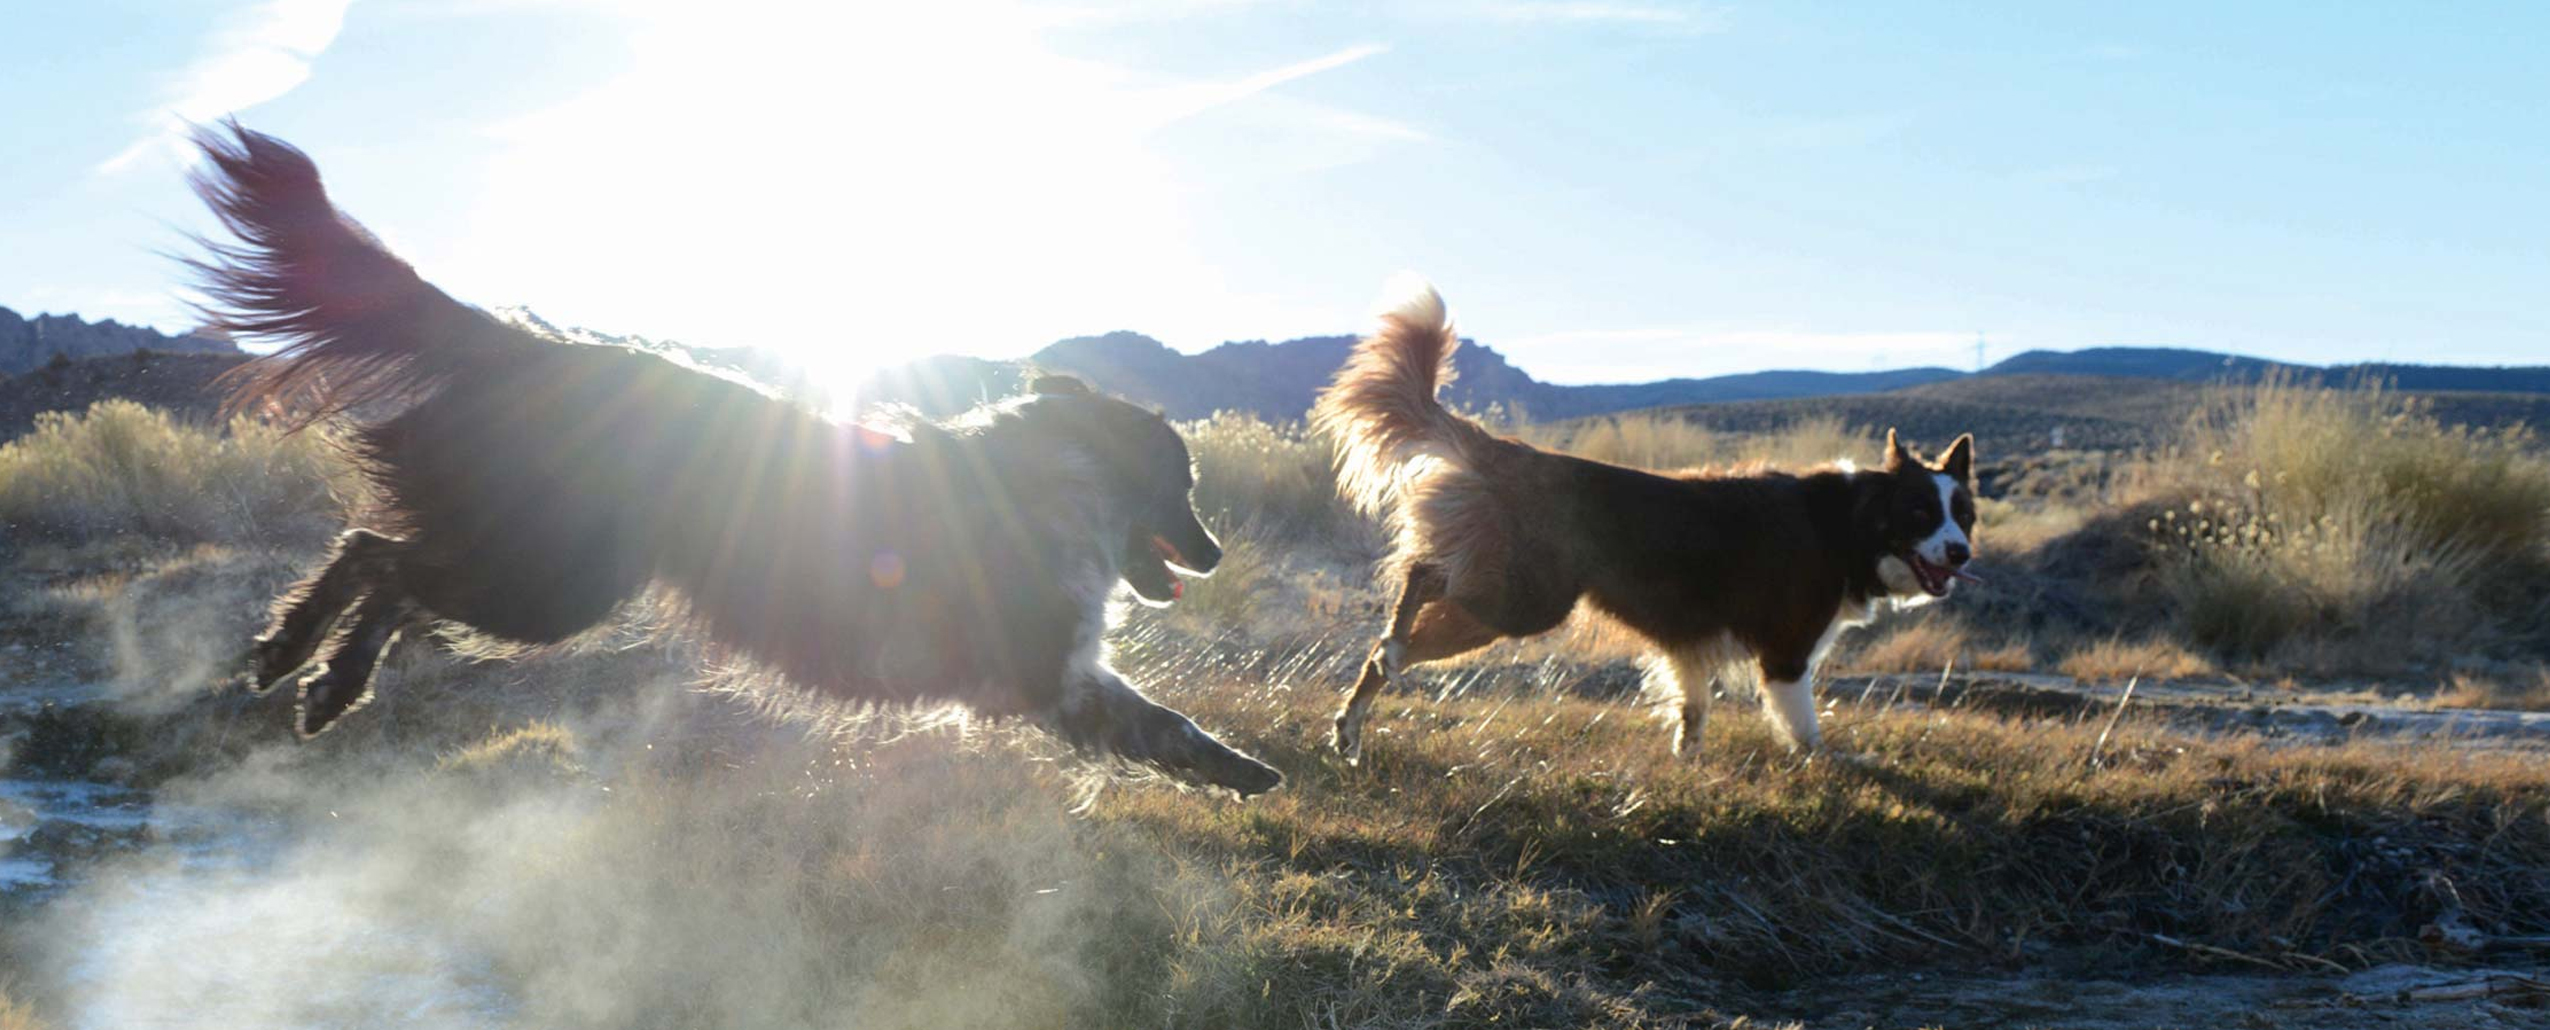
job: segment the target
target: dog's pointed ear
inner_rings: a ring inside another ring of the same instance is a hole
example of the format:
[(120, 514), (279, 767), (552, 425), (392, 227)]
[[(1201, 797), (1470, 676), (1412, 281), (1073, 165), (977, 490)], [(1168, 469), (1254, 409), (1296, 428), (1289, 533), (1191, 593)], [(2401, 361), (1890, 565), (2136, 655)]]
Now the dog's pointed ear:
[(1076, 377), (1056, 374), (1037, 374), (1030, 380), (1028, 386), (1029, 392), (1038, 395), (1065, 396), (1086, 396), (1092, 393), (1086, 383)]
[(1917, 459), (1901, 444), (1894, 429), (1890, 428), (1887, 433), (1885, 450), (1884, 471), (1893, 473), (1918, 463)]
[(1973, 443), (1972, 437), (1970, 433), (1960, 435), (1952, 444), (1937, 466), (1937, 470), (1960, 482), (1971, 482)]

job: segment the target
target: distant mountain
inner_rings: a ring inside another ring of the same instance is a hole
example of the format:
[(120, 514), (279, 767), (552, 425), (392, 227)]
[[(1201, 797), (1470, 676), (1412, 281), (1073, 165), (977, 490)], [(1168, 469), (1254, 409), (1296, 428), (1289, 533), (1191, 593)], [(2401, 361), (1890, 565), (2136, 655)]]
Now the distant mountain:
[[(1731, 419), (1788, 409), (1775, 403), (1815, 398), (1859, 398), (1883, 408), (1892, 396), (2036, 411), (2047, 419), (2092, 415), (2140, 425), (2151, 412), (2178, 418), (2188, 398), (2137, 388), (2136, 383), (2187, 390), (2211, 381), (2249, 382), (2271, 374), (2336, 385), (2378, 377), (2405, 391), (2550, 395), (2550, 367), (2493, 368), (2384, 364), (2317, 367), (2180, 348), (2105, 347), (2066, 352), (2029, 350), (1974, 374), (1936, 367), (1864, 372), (1775, 371), (1625, 384), (1569, 385), (1540, 382), (1489, 346), (1467, 341), (1454, 355), (1456, 378), (1444, 395), (1454, 405), (1472, 409), (1499, 407), (1538, 419), (1564, 419), (1651, 408), (1750, 403), (1757, 407), (1726, 412)], [(1140, 333), (1124, 331), (1062, 339), (1016, 361), (941, 355), (883, 369), (845, 396), (834, 396), (786, 356), (756, 348), (712, 348), (556, 325), (526, 307), (494, 308), (498, 317), (571, 342), (634, 348), (754, 380), (815, 405), (839, 409), (893, 401), (939, 416), (1017, 392), (1031, 369), (1079, 376), (1098, 388), (1187, 420), (1229, 410), (1281, 421), (1299, 419), (1352, 350), (1355, 336), (1229, 342), (1197, 354), (1184, 354)], [(199, 335), (172, 337), (144, 328), (46, 314), (30, 321), (0, 307), (0, 372), (22, 373), (65, 355), (73, 360), (146, 350), (162, 353), (240, 354), (228, 341)], [(2522, 418), (2532, 406), (2508, 400), (2507, 417)], [(66, 389), (60, 397), (85, 396), (85, 389)]]
[(762, 384), (795, 395), (812, 388), (801, 365), (771, 350), (749, 347), (712, 348), (630, 334), (614, 334), (578, 327), (559, 327), (526, 306), (514, 305), (489, 309), (500, 320), (578, 344), (615, 346), (664, 355), (692, 364), (738, 374)]
[(166, 354), (237, 354), (237, 348), (228, 339), (207, 335), (169, 336), (147, 327), (123, 325), (111, 319), (92, 323), (73, 315), (40, 314), (28, 319), (5, 307), (0, 307), (0, 374), (17, 375), (39, 368), (58, 358), (73, 360), (120, 355), (143, 350)]
[[(859, 391), (861, 398), (904, 401), (935, 415), (1015, 391), (1025, 368), (1075, 375), (1110, 393), (1159, 408), (1174, 419), (1198, 418), (1220, 411), (1246, 412), (1274, 420), (1299, 419), (1346, 359), (1357, 339), (1351, 336), (1310, 337), (1281, 342), (1230, 342), (1190, 356), (1137, 332), (1120, 331), (1059, 341), (1018, 362), (934, 358), (886, 370)], [(1444, 395), (1454, 405), (1475, 409), (1498, 406), (1546, 419), (1571, 418), (1656, 406), (1867, 393), (1956, 378), (1962, 374), (1948, 369), (1910, 369), (1868, 373), (1782, 371), (1634, 384), (1570, 385), (1541, 383), (1489, 347), (1466, 341), (1453, 357), (1456, 377)]]
[(2311, 366), (2198, 350), (2148, 347), (2100, 347), (2067, 352), (2032, 350), (2014, 356), (1985, 369), (1983, 376), (2038, 374), (2117, 376), (2203, 382), (2252, 382), (2271, 374), (2281, 374), (2302, 382), (2337, 386), (2379, 379), (2398, 389), (2416, 391), (2478, 391), (2550, 394), (2550, 366), (2447, 366), (2382, 363)]
[[(881, 370), (843, 398), (822, 397), (819, 386), (782, 358), (752, 348), (696, 348), (666, 341), (555, 327), (524, 308), (499, 310), (499, 314), (569, 339), (679, 354), (693, 363), (734, 371), (794, 394), (852, 406), (881, 402), (908, 404), (930, 415), (948, 414), (1019, 391), (1030, 369), (1077, 376), (1104, 390), (1186, 420), (1232, 410), (1280, 421), (1300, 418), (1345, 360), (1357, 338), (1343, 335), (1226, 343), (1196, 354), (1182, 353), (1149, 336), (1124, 330), (1063, 339), (1015, 361), (939, 355)], [(1454, 405), (1475, 410), (1496, 406), (1540, 419), (1567, 419), (1649, 408), (1863, 396), (1968, 383), (2006, 382), (2024, 394), (2039, 377), (2089, 377), (2195, 384), (2214, 381), (2252, 381), (2275, 371), (2305, 382), (2349, 383), (2374, 376), (2413, 391), (2487, 391), (2550, 394), (2550, 368), (2491, 368), (2403, 365), (2305, 366), (2192, 349), (2119, 347), (2023, 352), (1976, 374), (1931, 367), (1852, 373), (1790, 370), (1624, 384), (1571, 385), (1540, 382), (1492, 348), (1468, 340), (1454, 355), (1456, 378), (1444, 395)]]

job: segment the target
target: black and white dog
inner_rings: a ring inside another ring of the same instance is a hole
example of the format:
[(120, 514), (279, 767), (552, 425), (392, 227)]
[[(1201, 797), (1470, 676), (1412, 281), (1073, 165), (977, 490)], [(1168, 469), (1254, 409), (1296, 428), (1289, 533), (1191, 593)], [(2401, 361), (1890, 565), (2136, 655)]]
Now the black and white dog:
[(294, 147), (235, 125), (197, 138), (208, 162), (193, 184), (238, 242), (210, 244), (201, 271), (218, 328), (280, 342), (281, 349), (234, 372), (232, 406), (273, 409), (296, 427), (335, 413), (362, 416), (356, 455), (386, 501), (368, 527), (345, 532), (326, 567), (281, 599), (269, 630), (253, 644), (254, 685), (260, 692), (316, 661), (300, 685), (299, 732), (314, 735), (368, 698), (376, 662), (402, 630), (445, 619), (521, 644), (553, 644), (595, 625), (651, 582), (673, 587), (712, 642), (765, 664), (795, 685), (856, 702), (958, 701), (982, 713), (1029, 718), (1077, 746), (1248, 795), (1277, 787), (1282, 776), (1144, 697), (1102, 660), (1110, 597), (1119, 579), (1146, 601), (1168, 603), (1182, 591), (1175, 570), (1209, 573), (1222, 551), (1190, 507), (1191, 457), (1162, 417), (1056, 376), (1038, 380), (1030, 393), (940, 424), (856, 425), (831, 422), (746, 386), (640, 351), (549, 340), (447, 297), (331, 206), (313, 164)]

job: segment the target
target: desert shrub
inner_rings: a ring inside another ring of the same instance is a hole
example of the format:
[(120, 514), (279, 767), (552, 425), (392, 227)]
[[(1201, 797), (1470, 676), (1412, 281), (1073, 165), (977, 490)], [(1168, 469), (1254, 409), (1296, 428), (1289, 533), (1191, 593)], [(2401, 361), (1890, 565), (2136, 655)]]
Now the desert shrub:
[(1219, 532), (1238, 533), (1244, 528), (1264, 539), (1280, 541), (1324, 540), (1347, 541), (1372, 532), (1336, 495), (1333, 449), (1295, 425), (1274, 425), (1243, 413), (1225, 412), (1180, 426), (1197, 465), (1196, 507)]
[(236, 420), (224, 431), (183, 423), (164, 412), (126, 400), (101, 401), (84, 413), (44, 412), (30, 432), (0, 447), (0, 522), (11, 534), (75, 540), (138, 534), (182, 543), (263, 540), (324, 532), (359, 492), (358, 481), (325, 430), (288, 434), (251, 419)]
[(2376, 387), (2329, 391), (2278, 380), (2219, 396), (2187, 424), (2181, 453), (2146, 470), (2186, 501), (2147, 525), (2170, 547), (2160, 583), (2190, 638), (2227, 655), (2299, 662), (2305, 666), (2394, 664), (2519, 636), (2542, 607), (2541, 578), (2550, 567), (2542, 536), (2550, 527), (2550, 465), (2524, 430), (2482, 431), (2445, 425), (2415, 405)]

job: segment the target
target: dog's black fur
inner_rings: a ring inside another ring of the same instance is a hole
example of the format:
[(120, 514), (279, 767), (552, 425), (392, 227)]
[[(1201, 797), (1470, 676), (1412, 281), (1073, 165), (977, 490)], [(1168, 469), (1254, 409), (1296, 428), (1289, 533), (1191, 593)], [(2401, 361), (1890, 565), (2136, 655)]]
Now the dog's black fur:
[(1080, 746), (1249, 795), (1279, 785), (1280, 774), (1216, 741), (1179, 713), (1152, 703), (1104, 664), (1101, 638), (1118, 578), (1149, 602), (1168, 603), (1181, 589), (1171, 566), (1206, 574), (1222, 552), (1190, 507), (1191, 465), (1184, 443), (1160, 416), (1052, 376), (1021, 396), (944, 423), (838, 425), (748, 387), (644, 352), (547, 340), (445, 296), (330, 205), (313, 164), (294, 147), (233, 125), (197, 136), (208, 163), (193, 183), (239, 243), (211, 244), (201, 271), (217, 327), (282, 341), (281, 350), (234, 372), (232, 406), (273, 411), (296, 427), (334, 413), (374, 416), (355, 435), (357, 456), (386, 499), (377, 522), (345, 533), (327, 567), (280, 600), (270, 629), (253, 644), (254, 686), (261, 691), (315, 661), (301, 688), (298, 730), (314, 735), (368, 698), (373, 667), (400, 632), (440, 618), (523, 644), (552, 644), (592, 627), (653, 581), (673, 587), (713, 642), (765, 664), (795, 684), (864, 703), (955, 699), (985, 714), (1025, 716)]

